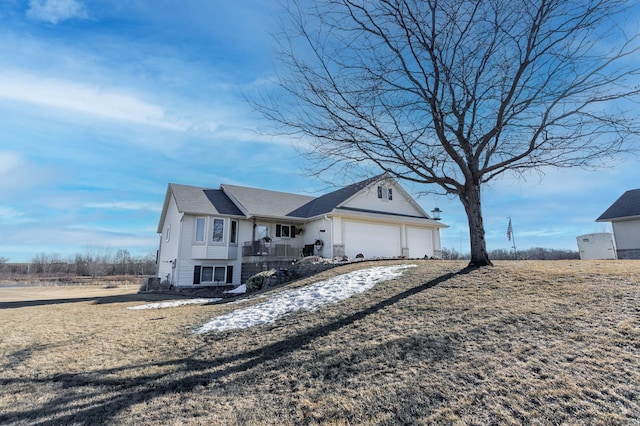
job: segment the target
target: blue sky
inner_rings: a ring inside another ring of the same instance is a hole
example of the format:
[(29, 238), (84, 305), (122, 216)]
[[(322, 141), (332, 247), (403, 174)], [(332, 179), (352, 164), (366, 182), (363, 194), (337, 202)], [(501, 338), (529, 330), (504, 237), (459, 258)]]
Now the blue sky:
[[(168, 182), (213, 187), (226, 183), (313, 195), (328, 189), (326, 185), (303, 174), (304, 162), (290, 140), (262, 135), (263, 119), (252, 112), (242, 95), (271, 85), (278, 66), (270, 33), (276, 30), (281, 9), (276, 1), (125, 0), (0, 0), (0, 155), (0, 256), (12, 262), (28, 261), (41, 252), (68, 257), (94, 248), (127, 249), (135, 256), (155, 253), (159, 239), (155, 231)], [(631, 157), (598, 171), (550, 170), (545, 176), (531, 175), (525, 181), (501, 180), (484, 189), (484, 210), (488, 249), (510, 248), (506, 235), (508, 216), (512, 218), (517, 248), (541, 247), (577, 250), (575, 237), (587, 233), (609, 231), (611, 226), (594, 221), (623, 191), (639, 187), (640, 163)], [(465, 214), (459, 201), (426, 195), (417, 200), (428, 212), (438, 205), (449, 228), (442, 231), (442, 246), (468, 252), (468, 233)], [(404, 188), (414, 194), (424, 188), (403, 183)]]

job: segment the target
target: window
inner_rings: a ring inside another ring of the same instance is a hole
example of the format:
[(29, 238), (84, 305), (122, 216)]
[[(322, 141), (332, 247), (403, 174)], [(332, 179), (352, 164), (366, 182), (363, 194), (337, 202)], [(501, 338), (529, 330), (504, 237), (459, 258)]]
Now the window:
[(226, 275), (227, 273), (226, 279), (226, 283), (229, 284), (233, 283), (233, 267), (232, 265), (228, 265), (226, 268)]
[(214, 270), (214, 281), (218, 283), (220, 282), (224, 282), (225, 280), (225, 267), (215, 267)]
[(378, 192), (378, 198), (382, 199), (383, 200), (391, 200), (393, 199), (393, 195), (392, 188), (390, 188), (382, 186), (378, 186), (377, 188)]
[(202, 269), (200, 265), (196, 265), (194, 268), (194, 273), (193, 284), (200, 284), (201, 280), (201, 269)]
[(238, 222), (233, 220), (231, 222), (231, 226), (230, 243), (235, 244), (237, 243)]
[(217, 284), (222, 283), (231, 284), (233, 281), (233, 265), (212, 267), (213, 266), (207, 266), (195, 265), (194, 268), (193, 284), (208, 283), (214, 282)]
[(168, 225), (165, 231), (165, 238), (166, 242), (168, 242), (170, 241), (170, 237), (171, 225)]
[(223, 242), (224, 228), (224, 220), (222, 219), (214, 219), (213, 224), (213, 232), (212, 241), (215, 242)]
[(212, 282), (213, 280), (213, 267), (209, 267), (205, 266), (206, 267), (202, 267), (201, 280), (203, 282)]
[(259, 240), (267, 237), (268, 235), (268, 226), (266, 225), (257, 225), (256, 228), (256, 239)]
[(205, 218), (203, 217), (198, 217), (197, 219), (196, 217), (195, 230), (195, 239), (194, 237), (195, 242), (202, 242), (202, 244), (205, 240)]
[(276, 237), (289, 238), (289, 237), (294, 238), (295, 236), (295, 226), (286, 225), (282, 225), (278, 224), (277, 226), (276, 224)]
[[(226, 272), (229, 271), (232, 275), (233, 267), (215, 266), (217, 267), (209, 266), (204, 266), (196, 265), (194, 268), (194, 284), (206, 283), (210, 283), (214, 282), (217, 283), (226, 282), (233, 277), (226, 277)], [(227, 278), (227, 281), (224, 280)]]

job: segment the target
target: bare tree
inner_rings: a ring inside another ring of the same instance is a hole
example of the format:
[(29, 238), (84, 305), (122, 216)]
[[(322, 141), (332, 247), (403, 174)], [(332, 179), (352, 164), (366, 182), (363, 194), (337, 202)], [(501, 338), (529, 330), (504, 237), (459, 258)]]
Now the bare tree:
[(585, 167), (602, 165), (631, 149), (631, 137), (639, 134), (629, 103), (638, 96), (638, 31), (625, 23), (625, 12), (634, 5), (621, 0), (325, 0), (312, 2), (289, 0), (288, 9), (291, 20), (286, 22), (280, 42), (283, 66), (278, 89), (254, 102), (261, 112), (281, 125), (280, 131), (301, 137), (310, 147), (307, 152), (318, 175), (328, 171), (383, 170), (400, 179), (425, 184), (423, 193), (440, 193), (459, 198), (467, 214), (471, 246), (470, 266), (490, 265), (483, 224), (481, 187), (493, 179), (506, 174), (517, 177), (531, 170), (543, 173), (546, 167)]
[(90, 246), (86, 248), (86, 252), (84, 257), (87, 270), (90, 276), (94, 278), (106, 275), (110, 266), (113, 262), (113, 256), (111, 248), (100, 246)]
[(8, 259), (4, 257), (0, 256), (0, 274), (3, 274), (7, 268), (6, 267), (7, 262), (8, 264)]
[(133, 262), (130, 254), (128, 250), (124, 249), (118, 249), (115, 254), (113, 261), (113, 270), (114, 274), (119, 275), (123, 275), (131, 273), (130, 269)]

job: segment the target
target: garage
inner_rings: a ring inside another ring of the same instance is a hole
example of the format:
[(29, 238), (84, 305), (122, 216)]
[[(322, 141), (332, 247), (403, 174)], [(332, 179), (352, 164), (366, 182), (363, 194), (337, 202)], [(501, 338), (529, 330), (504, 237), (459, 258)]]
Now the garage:
[(362, 253), (366, 258), (379, 257), (397, 257), (402, 255), (401, 244), (401, 227), (398, 225), (391, 225), (359, 222), (345, 221), (343, 224), (343, 235), (346, 255), (351, 258), (355, 258), (357, 254)]
[(409, 251), (408, 256), (411, 258), (418, 258), (431, 257), (433, 256), (433, 248), (432, 233), (431, 229), (418, 228), (414, 227), (407, 227), (407, 239)]

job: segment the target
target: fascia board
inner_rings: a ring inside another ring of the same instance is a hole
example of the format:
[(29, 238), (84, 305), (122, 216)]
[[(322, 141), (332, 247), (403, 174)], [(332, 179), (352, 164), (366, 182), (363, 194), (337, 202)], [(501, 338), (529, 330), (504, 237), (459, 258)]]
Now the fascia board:
[(443, 228), (448, 228), (449, 226), (436, 220), (425, 218), (420, 218), (414, 217), (373, 212), (359, 212), (336, 209), (329, 215), (328, 213), (327, 217), (338, 217), (356, 219), (364, 219), (398, 223), (402, 223), (418, 225), (428, 225), (432, 227)]

